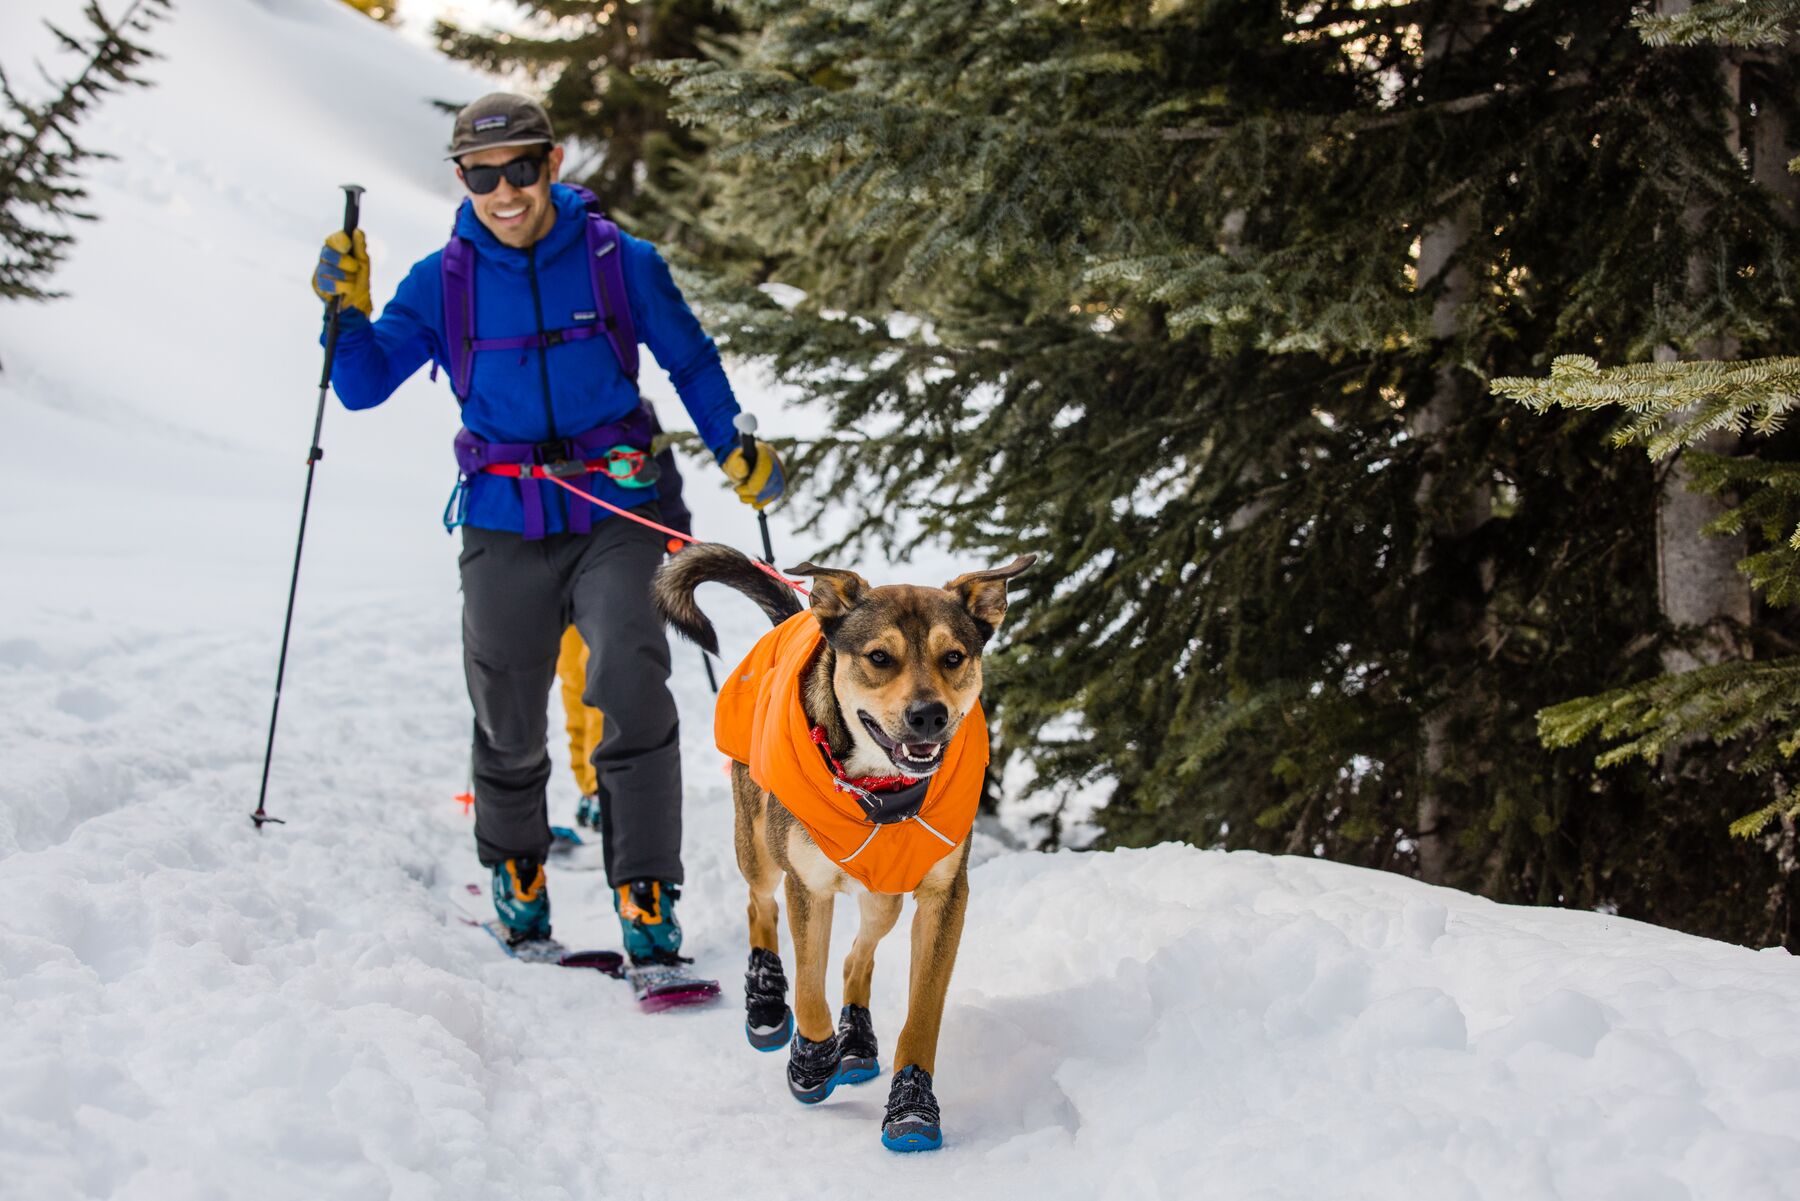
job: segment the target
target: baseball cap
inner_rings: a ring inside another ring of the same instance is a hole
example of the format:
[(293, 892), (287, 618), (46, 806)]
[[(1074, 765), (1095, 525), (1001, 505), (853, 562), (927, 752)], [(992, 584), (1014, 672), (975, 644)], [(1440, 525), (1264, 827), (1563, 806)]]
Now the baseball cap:
[(448, 158), (454, 160), (465, 154), (490, 148), (554, 143), (555, 139), (547, 113), (537, 102), (517, 94), (498, 92), (482, 96), (459, 111), (456, 118)]

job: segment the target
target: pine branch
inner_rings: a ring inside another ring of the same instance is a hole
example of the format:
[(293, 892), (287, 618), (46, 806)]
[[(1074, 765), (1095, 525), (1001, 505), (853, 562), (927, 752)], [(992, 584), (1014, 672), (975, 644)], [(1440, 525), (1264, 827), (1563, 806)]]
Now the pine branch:
[(1540, 413), (1556, 407), (1580, 410), (1620, 409), (1629, 415), (1613, 434), (1615, 445), (1643, 442), (1652, 458), (1661, 458), (1721, 430), (1767, 436), (1782, 428), (1790, 411), (1800, 402), (1800, 358), (1788, 357), (1721, 362), (1640, 363), (1605, 369), (1586, 355), (1557, 355), (1547, 378), (1499, 377), (1490, 381), (1490, 389)]
[(1800, 0), (1713, 0), (1695, 5), (1686, 12), (1669, 15), (1639, 14), (1632, 23), (1646, 43), (1653, 46), (1675, 46), (1688, 47), (1705, 45), (1750, 47), (1783, 45), (1800, 33)]
[(54, 271), (74, 239), (64, 230), (44, 228), (40, 220), (90, 219), (78, 206), (86, 192), (73, 178), (81, 162), (105, 156), (85, 148), (75, 137), (74, 126), (101, 97), (127, 86), (143, 84), (134, 72), (154, 54), (131, 39), (131, 34), (145, 31), (169, 9), (169, 0), (133, 0), (118, 21), (110, 21), (92, 0), (84, 7), (84, 16), (99, 34), (90, 45), (50, 24), (59, 45), (86, 56), (77, 76), (59, 85), (39, 68), (57, 91), (46, 103), (34, 104), (24, 99), (0, 70), (0, 248), (0, 299), (46, 300), (58, 295), (40, 283)]
[[(1554, 748), (1569, 747), (1594, 734), (1613, 744), (1594, 759), (1595, 768), (1605, 769), (1634, 758), (1652, 763), (1669, 751), (1699, 738), (1722, 744), (1751, 738), (1775, 749), (1782, 762), (1800, 752), (1800, 657), (1764, 662), (1729, 661), (1554, 705), (1538, 712), (1538, 730), (1544, 745)], [(1789, 792), (1780, 800), (1733, 823), (1732, 833), (1748, 838), (1800, 801), (1800, 794)], [(1741, 766), (1761, 771), (1771, 762), (1751, 760)]]

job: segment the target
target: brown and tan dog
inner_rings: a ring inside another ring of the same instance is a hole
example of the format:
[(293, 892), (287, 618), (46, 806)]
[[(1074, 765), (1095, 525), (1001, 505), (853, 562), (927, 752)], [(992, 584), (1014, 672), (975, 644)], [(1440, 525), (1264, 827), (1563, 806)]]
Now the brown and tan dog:
[[(704, 543), (684, 550), (659, 569), (653, 587), (659, 612), (679, 632), (716, 654), (716, 634), (693, 600), (699, 583), (722, 582), (750, 596), (776, 625), (726, 683), (719, 702), (719, 743), (731, 755), (738, 861), (749, 889), (750, 965), (746, 980), (747, 1034), (758, 1050), (790, 1045), (789, 1086), (796, 1099), (815, 1104), (840, 1083), (858, 1083), (878, 1074), (878, 1047), (868, 1009), (876, 944), (897, 924), (906, 890), (915, 897), (908, 1011), (897, 1045), (882, 1142), (894, 1150), (925, 1150), (941, 1145), (938, 1108), (930, 1086), (944, 1005), (968, 900), (968, 835), (988, 754), (979, 709), (983, 652), (1007, 610), (1007, 583), (1036, 560), (1026, 555), (1005, 568), (964, 574), (940, 589), (902, 585), (873, 587), (853, 572), (803, 564), (789, 571), (813, 578), (810, 616), (804, 617), (794, 594), (733, 549)], [(844, 966), (844, 1008), (834, 1029), (825, 983), (834, 893), (856, 894), (862, 922)], [(795, 959), (795, 1012), (789, 1015), (779, 951), (776, 888), (784, 884)]]

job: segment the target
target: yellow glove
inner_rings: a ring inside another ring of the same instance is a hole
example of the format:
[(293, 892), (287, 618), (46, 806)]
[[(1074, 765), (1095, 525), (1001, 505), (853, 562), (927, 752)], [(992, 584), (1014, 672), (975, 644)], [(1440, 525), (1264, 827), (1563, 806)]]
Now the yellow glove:
[(339, 231), (327, 236), (312, 281), (313, 290), (323, 300), (328, 302), (336, 295), (344, 308), (354, 308), (372, 318), (371, 267), (362, 230), (358, 228), (352, 236)]
[(734, 448), (721, 465), (740, 500), (756, 509), (760, 510), (781, 496), (785, 490), (785, 472), (773, 447), (759, 439), (754, 441), (755, 451), (754, 466), (748, 464), (742, 447)]

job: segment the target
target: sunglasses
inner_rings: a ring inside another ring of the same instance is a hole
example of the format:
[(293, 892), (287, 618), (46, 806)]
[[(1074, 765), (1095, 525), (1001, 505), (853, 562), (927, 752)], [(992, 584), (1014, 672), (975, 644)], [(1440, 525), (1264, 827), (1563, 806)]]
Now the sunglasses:
[(546, 161), (546, 155), (538, 154), (513, 159), (503, 164), (493, 165), (462, 166), (463, 181), (468, 191), (474, 194), (484, 195), (496, 191), (502, 177), (516, 189), (526, 189), (538, 183)]

